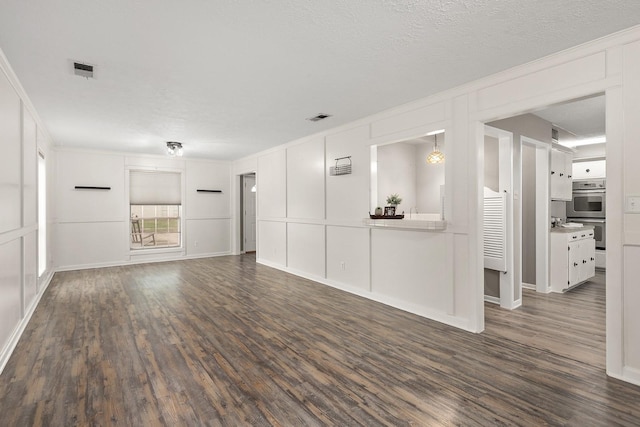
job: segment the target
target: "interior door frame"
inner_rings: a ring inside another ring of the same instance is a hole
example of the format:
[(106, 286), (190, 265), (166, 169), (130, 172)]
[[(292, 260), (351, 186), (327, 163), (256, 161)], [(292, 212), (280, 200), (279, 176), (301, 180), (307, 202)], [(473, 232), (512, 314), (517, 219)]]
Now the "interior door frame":
[[(536, 279), (535, 288), (536, 292), (545, 293), (551, 293), (549, 270), (550, 242), (549, 234), (550, 198), (550, 182), (549, 178), (550, 162), (550, 145), (535, 139), (521, 135), (520, 139), (521, 151), (523, 146), (526, 145), (534, 148), (536, 156), (536, 170), (535, 174), (536, 180), (535, 188), (536, 210), (535, 216), (536, 232), (535, 238), (536, 242)], [(520, 223), (523, 224), (523, 220), (522, 197), (518, 201), (520, 208)], [(522, 258), (524, 241), (521, 237), (521, 244), (520, 271), (522, 277)], [(520, 194), (522, 194), (522, 178), (520, 181)], [(520, 171), (522, 171), (522, 155), (521, 157)]]

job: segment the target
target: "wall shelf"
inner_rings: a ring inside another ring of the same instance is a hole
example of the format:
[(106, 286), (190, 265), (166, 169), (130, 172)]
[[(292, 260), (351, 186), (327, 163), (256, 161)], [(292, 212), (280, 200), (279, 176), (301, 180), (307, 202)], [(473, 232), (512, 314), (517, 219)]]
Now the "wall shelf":
[(77, 190), (111, 190), (111, 187), (97, 186), (75, 186), (74, 188)]

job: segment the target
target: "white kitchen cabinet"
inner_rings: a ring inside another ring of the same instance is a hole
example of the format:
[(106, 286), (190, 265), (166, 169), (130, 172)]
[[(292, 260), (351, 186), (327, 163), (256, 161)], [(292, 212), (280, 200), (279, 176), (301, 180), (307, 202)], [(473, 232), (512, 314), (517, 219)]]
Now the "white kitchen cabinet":
[(574, 162), (573, 164), (572, 171), (573, 179), (589, 179), (596, 178), (601, 179), (606, 178), (606, 160), (595, 160), (593, 161), (588, 161)]
[(550, 194), (552, 200), (570, 201), (572, 197), (572, 176), (573, 174), (572, 155), (563, 151), (552, 149), (551, 152), (550, 172), (551, 176), (550, 181)]
[(590, 228), (576, 230), (564, 229), (551, 232), (551, 258), (550, 269), (551, 289), (555, 292), (563, 292), (588, 280), (595, 275), (595, 247), (594, 230)]

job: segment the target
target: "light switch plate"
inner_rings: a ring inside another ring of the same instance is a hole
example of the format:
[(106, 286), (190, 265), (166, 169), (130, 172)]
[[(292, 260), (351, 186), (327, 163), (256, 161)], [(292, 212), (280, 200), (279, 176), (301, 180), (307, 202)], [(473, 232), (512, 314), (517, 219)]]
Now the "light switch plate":
[(626, 197), (626, 201), (625, 212), (628, 213), (639, 213), (640, 215), (640, 196), (628, 196)]

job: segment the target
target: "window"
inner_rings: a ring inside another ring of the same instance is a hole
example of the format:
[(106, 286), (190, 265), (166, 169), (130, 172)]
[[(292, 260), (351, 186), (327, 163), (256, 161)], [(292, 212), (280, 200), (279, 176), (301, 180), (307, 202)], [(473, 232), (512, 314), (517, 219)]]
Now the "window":
[(37, 188), (38, 196), (38, 277), (42, 276), (46, 270), (47, 266), (47, 245), (46, 238), (47, 230), (46, 203), (47, 199), (46, 192), (46, 165), (44, 156), (40, 151), (38, 154), (38, 184)]
[(177, 172), (145, 171), (130, 170), (130, 183), (130, 246), (131, 250), (162, 248), (181, 247), (182, 212), (181, 199), (181, 174)]
[(180, 224), (181, 214), (181, 205), (130, 205), (131, 222), (131, 249), (166, 247), (179, 247), (181, 242), (181, 228)]

